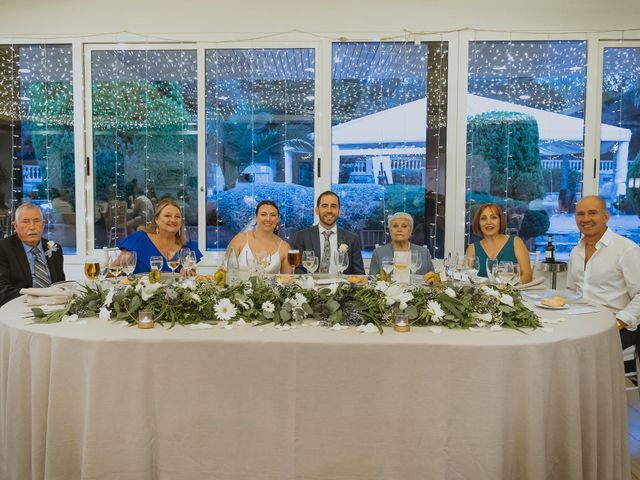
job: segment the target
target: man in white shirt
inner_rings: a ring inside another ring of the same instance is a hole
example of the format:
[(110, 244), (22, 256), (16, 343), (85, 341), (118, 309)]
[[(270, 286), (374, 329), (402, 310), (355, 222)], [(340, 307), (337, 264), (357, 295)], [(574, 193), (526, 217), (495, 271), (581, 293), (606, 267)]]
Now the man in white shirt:
[(312, 250), (319, 260), (318, 273), (334, 273), (339, 272), (335, 262), (334, 252), (340, 248), (346, 249), (349, 262), (344, 273), (351, 274), (365, 274), (361, 251), (360, 238), (355, 234), (337, 227), (337, 222), (340, 212), (340, 199), (333, 191), (324, 191), (318, 198), (315, 211), (319, 218), (319, 224), (297, 232), (293, 242), (293, 247), (300, 250), (300, 252)]
[(583, 237), (571, 253), (568, 268), (567, 288), (581, 292), (585, 299), (595, 302), (609, 308), (615, 313), (623, 349), (634, 344), (640, 354), (640, 332), (638, 328), (640, 321), (640, 247), (632, 241), (613, 232), (607, 225), (610, 215), (602, 198), (597, 196), (586, 196), (580, 200), (576, 206), (576, 223)]

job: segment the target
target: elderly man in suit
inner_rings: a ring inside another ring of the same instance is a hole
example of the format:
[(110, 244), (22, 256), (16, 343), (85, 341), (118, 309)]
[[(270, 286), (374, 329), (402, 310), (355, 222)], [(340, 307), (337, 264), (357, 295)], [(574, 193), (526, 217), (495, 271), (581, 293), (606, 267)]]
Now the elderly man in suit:
[(325, 191), (318, 197), (315, 212), (319, 218), (319, 224), (297, 232), (292, 248), (302, 251), (313, 250), (319, 259), (319, 273), (338, 273), (333, 253), (339, 248), (347, 248), (349, 264), (344, 273), (353, 274), (365, 274), (359, 237), (355, 234), (337, 227), (337, 222), (340, 212), (340, 199), (333, 191)]
[(19, 296), (21, 288), (38, 287), (46, 287), (54, 283), (65, 279), (63, 267), (63, 257), (60, 245), (41, 237), (45, 227), (41, 210), (38, 206), (30, 203), (26, 203), (16, 208), (13, 226), (15, 233), (11, 236), (0, 240), (0, 306)]

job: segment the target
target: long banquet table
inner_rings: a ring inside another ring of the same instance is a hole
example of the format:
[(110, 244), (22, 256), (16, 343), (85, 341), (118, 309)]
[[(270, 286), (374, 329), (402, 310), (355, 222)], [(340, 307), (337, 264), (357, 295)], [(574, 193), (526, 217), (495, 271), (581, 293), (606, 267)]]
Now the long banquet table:
[(306, 479), (310, 480), (435, 479), (628, 479), (627, 418), (620, 344), (613, 317), (608, 313), (575, 316), (554, 312), (539, 312), (546, 317), (566, 317), (566, 321), (541, 331), (443, 331), (437, 334), (423, 327), (404, 334), (385, 329), (384, 335), (358, 333), (352, 328), (340, 331), (304, 326), (285, 332), (271, 326), (200, 330), (181, 327), (140, 330), (90, 318), (86, 324), (34, 324), (23, 316), (27, 309), (23, 299), (16, 299), (0, 309), (0, 474), (2, 479)]

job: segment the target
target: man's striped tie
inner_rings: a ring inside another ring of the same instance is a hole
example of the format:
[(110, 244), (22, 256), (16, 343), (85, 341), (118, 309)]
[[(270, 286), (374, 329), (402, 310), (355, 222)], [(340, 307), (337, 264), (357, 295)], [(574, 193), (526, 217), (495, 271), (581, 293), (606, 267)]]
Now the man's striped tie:
[(42, 255), (40, 251), (37, 247), (33, 247), (31, 251), (34, 256), (35, 282), (34, 287), (39, 288), (49, 287), (51, 283), (47, 264)]

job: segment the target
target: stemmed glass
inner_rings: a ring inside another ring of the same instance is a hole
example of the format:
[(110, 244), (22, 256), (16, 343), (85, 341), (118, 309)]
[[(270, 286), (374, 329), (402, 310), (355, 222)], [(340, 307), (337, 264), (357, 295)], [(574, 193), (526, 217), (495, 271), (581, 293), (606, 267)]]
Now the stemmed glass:
[(301, 261), (301, 257), (300, 250), (296, 249), (292, 249), (288, 251), (287, 259), (289, 264), (292, 268), (293, 269), (293, 273), (295, 273), (295, 269), (299, 266)]
[(105, 246), (102, 250), (102, 254), (98, 256), (98, 260), (100, 268), (98, 277), (100, 282), (102, 282), (105, 280), (109, 265), (109, 260), (108, 251)]
[(117, 278), (121, 273), (123, 268), (122, 264), (122, 260), (120, 257), (120, 250), (116, 249), (108, 250), (108, 268), (110, 275), (116, 280), (113, 280), (117, 282)]
[(499, 270), (500, 283), (509, 284), (513, 279), (515, 275), (514, 270), (514, 266), (513, 262), (507, 261), (501, 261), (498, 266)]
[(315, 252), (312, 250), (307, 251), (303, 251), (302, 256), (302, 266), (306, 269), (308, 274), (311, 275), (316, 271), (319, 265), (319, 259), (315, 256)]
[(334, 260), (336, 266), (339, 271), (340, 278), (342, 278), (344, 270), (348, 267), (349, 261), (348, 252), (343, 252), (337, 249), (334, 253)]
[(458, 263), (458, 253), (453, 253), (449, 252), (444, 260), (444, 265), (443, 263), (444, 270), (449, 280), (453, 281), (453, 274), (455, 270)]
[(487, 258), (486, 263), (486, 270), (490, 283), (500, 283), (499, 272), (499, 261), (496, 259)]
[(411, 281), (412, 281), (417, 272), (422, 266), (422, 257), (421, 252), (417, 251), (411, 251), (411, 263), (410, 267), (411, 277)]
[(391, 257), (384, 257), (382, 258), (381, 267), (383, 273), (384, 271), (385, 277), (380, 279), (389, 282), (391, 281), (391, 275), (394, 267), (393, 264), (393, 258)]
[(271, 261), (271, 257), (268, 253), (264, 251), (259, 251), (261, 252), (256, 253), (255, 259), (258, 271), (260, 275), (263, 275), (267, 270), (270, 265)]
[(462, 267), (466, 274), (470, 282), (473, 283), (477, 279), (477, 275), (479, 270), (479, 260), (477, 256), (464, 256), (462, 262)]
[(180, 251), (176, 252), (170, 253), (168, 258), (167, 259), (167, 264), (170, 269), (171, 269), (172, 273), (172, 280), (175, 279), (175, 271), (180, 265), (181, 260), (180, 259)]
[(514, 261), (513, 266), (513, 272), (514, 274), (512, 279), (510, 283), (513, 287), (514, 286), (521, 282), (520, 281), (520, 267), (518, 263)]
[(190, 276), (191, 270), (195, 267), (196, 261), (195, 252), (188, 248), (182, 248), (180, 251), (180, 262), (185, 272), (186, 276)]
[(124, 251), (121, 256), (122, 258), (122, 269), (127, 277), (133, 273), (136, 267), (137, 261), (137, 253), (134, 251)]

